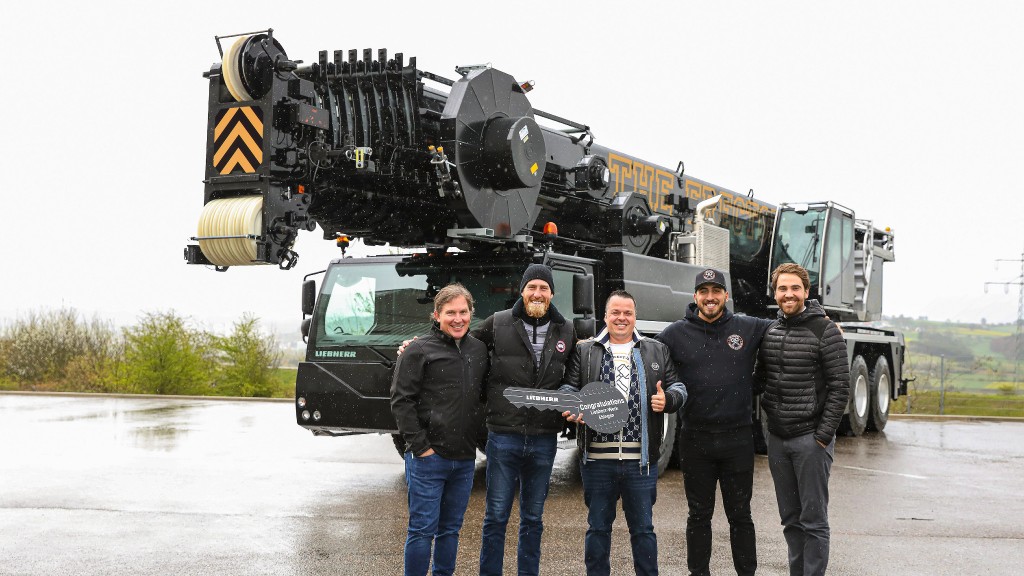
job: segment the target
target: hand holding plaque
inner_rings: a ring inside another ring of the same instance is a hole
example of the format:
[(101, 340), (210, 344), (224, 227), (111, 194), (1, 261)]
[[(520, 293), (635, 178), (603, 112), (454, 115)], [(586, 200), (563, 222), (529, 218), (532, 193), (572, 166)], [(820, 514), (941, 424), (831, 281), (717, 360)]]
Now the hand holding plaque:
[(516, 407), (531, 407), (541, 410), (556, 410), (560, 412), (568, 411), (585, 417), (587, 426), (599, 432), (612, 433), (619, 431), (626, 422), (628, 415), (628, 407), (626, 399), (614, 386), (598, 381), (586, 384), (579, 392), (567, 392), (510, 387), (505, 389), (504, 396)]

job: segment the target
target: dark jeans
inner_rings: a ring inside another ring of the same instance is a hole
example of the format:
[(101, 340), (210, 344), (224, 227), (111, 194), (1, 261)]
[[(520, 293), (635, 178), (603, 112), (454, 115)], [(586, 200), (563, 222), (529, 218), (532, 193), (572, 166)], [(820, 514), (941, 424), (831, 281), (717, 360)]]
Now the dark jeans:
[(768, 443), (769, 466), (772, 474), (784, 533), (788, 548), (788, 557), (791, 576), (818, 576), (824, 574), (828, 563), (830, 536), (827, 509), (829, 496), (828, 487), (831, 466), (834, 459), (834, 437), (827, 448), (822, 448), (814, 438), (812, 432), (804, 435), (787, 439), (771, 434)]
[(555, 434), (529, 435), (489, 432), (486, 451), (487, 459), (486, 480), (487, 484), (486, 509), (482, 530), (482, 544), (480, 556), (480, 575), (503, 575), (503, 565), (506, 531), (515, 495), (518, 489), (520, 522), (517, 559), (519, 576), (535, 576), (539, 573), (541, 540), (543, 529), (542, 516), (554, 459), (557, 451), (557, 438)]
[(742, 576), (753, 575), (756, 570), (756, 536), (750, 508), (753, 487), (754, 449), (751, 428), (747, 426), (736, 429), (718, 432), (683, 431), (681, 437), (681, 449), (684, 484), (689, 510), (686, 529), (687, 563), (691, 576), (710, 576), (709, 564), (712, 552), (712, 519), (715, 507), (716, 484), (721, 486), (724, 509), (730, 525), (730, 541), (735, 571)]
[(433, 548), (433, 576), (450, 575), (454, 572), (458, 545), (459, 533), (468, 504), (473, 481), (474, 460), (449, 460), (437, 454), (419, 458), (406, 451), (405, 456), (408, 491), (409, 523), (404, 555), (406, 576), (425, 576), (430, 565), (432, 544)]
[(610, 558), (611, 532), (616, 513), (617, 502), (621, 495), (623, 509), (629, 530), (635, 574), (643, 576), (658, 574), (657, 553), (657, 540), (653, 528), (653, 506), (656, 500), (657, 476), (657, 467), (653, 466), (640, 470), (639, 460), (597, 460), (583, 463), (581, 467), (585, 503), (588, 508), (588, 519), (589, 527), (585, 537), (585, 564), (589, 576), (606, 576), (610, 574)]

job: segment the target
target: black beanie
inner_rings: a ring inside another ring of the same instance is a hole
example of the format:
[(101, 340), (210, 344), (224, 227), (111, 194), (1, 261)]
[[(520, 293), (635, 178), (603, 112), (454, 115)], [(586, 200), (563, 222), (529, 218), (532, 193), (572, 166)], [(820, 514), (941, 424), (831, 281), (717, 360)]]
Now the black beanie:
[(519, 293), (521, 294), (526, 285), (532, 280), (542, 280), (547, 283), (552, 293), (556, 292), (552, 272), (548, 266), (541, 264), (531, 264), (523, 274), (521, 283), (519, 287)]

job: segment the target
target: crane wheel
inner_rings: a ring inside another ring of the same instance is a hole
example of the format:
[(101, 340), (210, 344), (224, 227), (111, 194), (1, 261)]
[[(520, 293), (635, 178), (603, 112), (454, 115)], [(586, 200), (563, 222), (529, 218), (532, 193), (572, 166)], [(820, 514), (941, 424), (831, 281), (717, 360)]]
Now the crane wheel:
[(870, 412), (870, 377), (866, 363), (863, 357), (859, 355), (854, 358), (850, 368), (850, 390), (847, 414), (843, 420), (845, 425), (840, 427), (846, 432), (853, 436), (860, 436), (865, 432)]
[(883, 356), (879, 356), (871, 373), (871, 406), (867, 429), (874, 431), (882, 431), (887, 424), (891, 402), (892, 386), (892, 380), (888, 360)]

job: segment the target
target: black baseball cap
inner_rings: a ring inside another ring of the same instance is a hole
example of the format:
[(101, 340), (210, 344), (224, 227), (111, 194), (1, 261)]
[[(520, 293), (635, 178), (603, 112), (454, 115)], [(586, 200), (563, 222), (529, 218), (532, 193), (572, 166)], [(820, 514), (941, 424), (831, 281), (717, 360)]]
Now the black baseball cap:
[(728, 292), (729, 289), (726, 283), (726, 279), (724, 273), (715, 269), (709, 268), (700, 272), (696, 275), (694, 289), (696, 292), (702, 286), (710, 284), (719, 286)]

